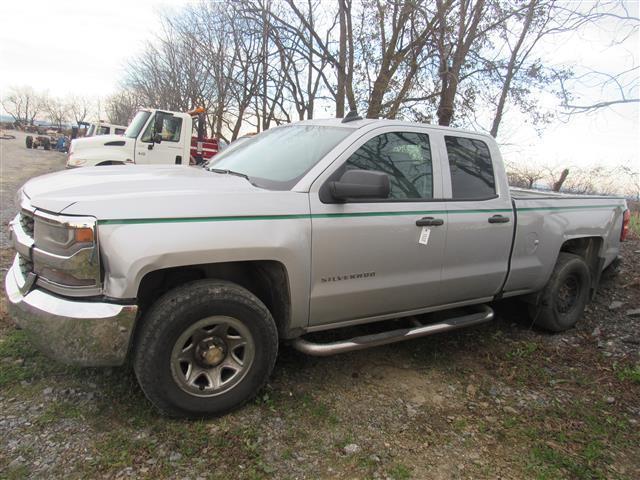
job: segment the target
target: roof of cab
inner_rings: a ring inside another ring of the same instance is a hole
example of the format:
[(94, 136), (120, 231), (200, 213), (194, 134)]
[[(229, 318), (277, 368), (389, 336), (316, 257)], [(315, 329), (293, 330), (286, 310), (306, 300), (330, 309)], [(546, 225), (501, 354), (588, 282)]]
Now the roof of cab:
[(342, 124), (342, 118), (328, 118), (326, 119), (317, 119), (297, 121), (286, 125), (299, 124), (303, 124), (329, 126), (354, 129), (358, 129), (375, 124), (378, 126), (396, 126), (400, 127), (423, 126), (432, 129), (442, 130), (450, 132), (488, 136), (487, 133), (431, 124), (403, 121), (399, 120), (379, 119), (370, 119), (366, 118), (359, 120), (353, 120)]

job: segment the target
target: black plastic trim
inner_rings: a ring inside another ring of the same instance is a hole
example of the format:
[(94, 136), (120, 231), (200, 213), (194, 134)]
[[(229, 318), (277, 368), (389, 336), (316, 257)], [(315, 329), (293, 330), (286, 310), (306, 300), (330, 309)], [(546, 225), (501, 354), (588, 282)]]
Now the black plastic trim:
[(494, 297), (494, 301), (497, 301), (501, 299), (504, 293), (504, 289), (509, 278), (511, 271), (512, 261), (512, 257), (515, 245), (516, 236), (517, 228), (517, 209), (514, 201), (512, 198), (511, 202), (513, 214), (514, 214), (511, 246), (509, 252), (507, 267), (507, 271), (504, 278), (503, 282), (498, 292)]

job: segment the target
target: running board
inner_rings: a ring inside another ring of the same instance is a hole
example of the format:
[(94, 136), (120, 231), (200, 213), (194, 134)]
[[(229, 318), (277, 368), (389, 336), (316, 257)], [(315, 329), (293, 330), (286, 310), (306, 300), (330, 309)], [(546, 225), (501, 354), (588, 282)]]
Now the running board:
[(375, 334), (360, 336), (345, 340), (329, 343), (313, 343), (300, 337), (293, 340), (292, 346), (299, 351), (306, 354), (316, 356), (325, 356), (358, 350), (436, 334), (491, 321), (494, 316), (493, 310), (487, 305), (476, 306), (477, 312), (449, 319), (434, 324), (423, 325), (416, 321), (417, 326), (410, 328), (403, 328)]

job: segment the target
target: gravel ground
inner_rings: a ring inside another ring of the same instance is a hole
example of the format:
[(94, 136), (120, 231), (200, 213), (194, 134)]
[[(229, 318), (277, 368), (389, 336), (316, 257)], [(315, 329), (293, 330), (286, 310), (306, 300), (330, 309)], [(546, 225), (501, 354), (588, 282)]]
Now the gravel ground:
[[(619, 275), (608, 277), (578, 327), (562, 335), (550, 335), (529, 328), (521, 305), (514, 301), (496, 305), (497, 321), (476, 328), (328, 358), (307, 357), (283, 345), (273, 378), (256, 401), (227, 416), (204, 422), (173, 421), (156, 415), (138, 388), (130, 367), (110, 369), (83, 369), (60, 366), (38, 354), (7, 316), (3, 297), (0, 325), (0, 478), (358, 478), (389, 479), (520, 478), (640, 478), (640, 336), (639, 319), (630, 311), (640, 308), (640, 240), (626, 242)], [(0, 142), (2, 174), (2, 225), (16, 211), (11, 202), (16, 188), (28, 177), (63, 167), (64, 157), (52, 152), (27, 152), (21, 139)], [(13, 255), (8, 249), (1, 249), (0, 266), (4, 275)]]
[(16, 190), (30, 178), (63, 169), (66, 161), (66, 154), (53, 151), (45, 151), (41, 148), (37, 149), (27, 149), (25, 145), (25, 133), (18, 131), (6, 131), (17, 138), (9, 140), (0, 140), (0, 206), (0, 223), (2, 227), (0, 231), (0, 245), (6, 248), (8, 240), (8, 230), (6, 226), (18, 210), (14, 204)]

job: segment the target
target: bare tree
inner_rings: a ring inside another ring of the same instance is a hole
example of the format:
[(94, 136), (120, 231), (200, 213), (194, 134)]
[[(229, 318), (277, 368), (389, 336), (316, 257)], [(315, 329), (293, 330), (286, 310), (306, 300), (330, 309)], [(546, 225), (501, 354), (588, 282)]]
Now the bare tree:
[[(319, 0), (247, 0), (225, 4), (211, 1), (185, 7), (180, 14), (163, 18), (163, 28), (155, 42), (130, 62), (124, 86), (147, 106), (185, 111), (199, 104), (207, 108), (210, 128), (217, 136), (232, 139), (248, 129), (260, 131), (295, 118), (313, 118), (318, 108), (335, 108), (336, 117), (359, 106), (367, 117), (403, 118), (445, 124), (483, 125), (496, 136), (507, 111), (514, 105), (531, 118), (538, 129), (551, 119), (552, 110), (536, 102), (541, 92), (563, 95), (563, 84), (569, 98), (574, 75), (570, 68), (548, 67), (537, 47), (543, 37), (562, 39), (561, 35), (601, 21), (634, 23), (632, 16), (611, 14), (621, 8), (616, 0), (597, 0), (594, 5), (570, 4), (556, 0), (371, 0), (326, 2)], [(630, 82), (619, 80), (620, 85), (627, 85), (634, 92)], [(624, 101), (635, 101), (628, 94)]]
[(438, 51), (440, 88), (439, 102), (437, 110), (438, 124), (446, 126), (450, 125), (453, 118), (455, 101), (464, 66), (472, 46), (478, 42), (489, 27), (480, 28), (481, 19), (487, 16), (485, 0), (479, 0), (475, 2), (468, 0), (437, 0), (438, 33), (436, 42)]
[(128, 125), (138, 109), (144, 105), (140, 105), (140, 100), (130, 91), (123, 90), (107, 98), (106, 105), (106, 111), (109, 122), (119, 125)]
[(71, 95), (66, 100), (67, 110), (77, 125), (86, 121), (90, 117), (96, 115), (93, 110), (93, 100), (83, 96)]
[[(578, 73), (571, 77), (563, 79), (561, 83), (562, 105), (567, 116), (583, 113), (587, 113), (618, 105), (640, 103), (640, 67), (635, 65), (635, 61), (631, 55), (626, 66), (622, 65), (615, 71), (598, 71), (588, 68), (582, 68)], [(581, 22), (573, 28), (584, 26), (593, 27), (598, 25), (615, 35), (609, 45), (614, 46), (621, 46), (628, 42), (633, 42), (634, 37), (637, 45), (637, 36), (640, 25), (640, 17), (630, 14), (627, 3), (622, 0), (601, 0), (596, 2), (585, 12), (578, 11), (573, 14), (579, 15)], [(599, 92), (598, 100), (583, 99), (576, 95), (576, 91), (585, 88), (591, 92)], [(637, 47), (631, 43), (630, 48)]]
[(44, 102), (45, 108), (49, 120), (60, 129), (68, 122), (70, 113), (68, 103), (61, 99), (62, 98), (48, 96)]
[(549, 172), (545, 167), (536, 165), (531, 163), (522, 163), (516, 164), (508, 162), (510, 163), (506, 163), (507, 176), (509, 181), (509, 185), (515, 187), (531, 189), (538, 187), (538, 183), (540, 182), (544, 184)]
[(1, 103), (4, 110), (11, 116), (17, 124), (26, 125), (33, 125), (35, 119), (44, 109), (43, 95), (34, 91), (32, 87), (24, 86), (19, 87), (15, 86), (9, 88), (6, 96), (2, 97)]
[[(613, 74), (605, 72), (590, 71), (581, 75), (575, 79), (564, 80), (562, 83), (563, 107), (568, 115), (592, 112), (601, 109), (624, 104), (635, 104), (640, 103), (640, 99), (638, 90), (639, 82), (640, 66), (635, 66), (624, 71)], [(614, 96), (610, 97), (604, 96), (600, 99), (594, 102), (575, 100), (573, 95), (566, 83), (573, 81), (579, 81), (584, 84), (597, 88), (602, 92), (613, 90), (617, 92)]]
[(560, 192), (562, 188), (569, 175), (570, 171), (568, 168), (563, 168), (556, 180), (553, 181), (552, 186), (552, 190), (556, 192)]

